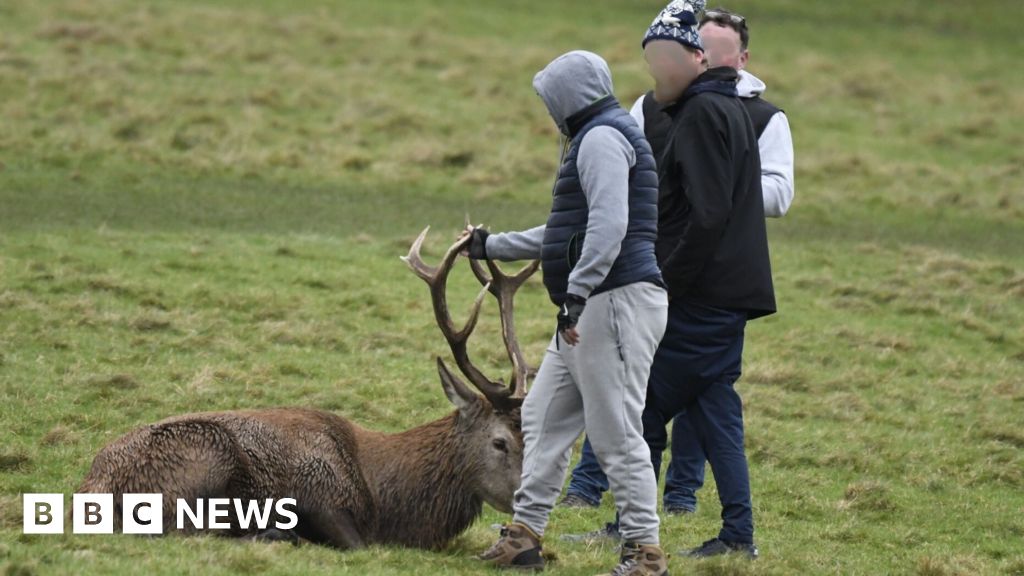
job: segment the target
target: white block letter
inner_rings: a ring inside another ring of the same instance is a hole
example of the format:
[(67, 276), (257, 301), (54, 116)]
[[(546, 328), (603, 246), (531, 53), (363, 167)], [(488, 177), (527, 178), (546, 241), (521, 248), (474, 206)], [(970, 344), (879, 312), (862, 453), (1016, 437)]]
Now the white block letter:
[(203, 512), (204, 500), (201, 498), (196, 500), (196, 508), (194, 512), (185, 499), (177, 499), (176, 504), (177, 515), (176, 524), (177, 530), (185, 530), (185, 516), (188, 516), (194, 529), (203, 529), (204, 520), (203, 519)]
[(295, 498), (285, 498), (277, 501), (275, 508), (278, 515), (289, 518), (287, 523), (278, 522), (276, 525), (276, 529), (285, 530), (296, 528), (298, 521), (297, 513), (293, 510), (289, 510), (284, 506), (290, 506), (294, 509), (297, 505)]
[[(208, 514), (208, 528), (213, 529), (228, 529), (231, 527), (229, 522), (218, 521), (218, 518), (227, 518), (229, 515), (229, 508), (231, 504), (230, 500), (225, 498), (214, 498), (208, 500), (209, 511)], [(224, 507), (220, 510), (218, 507)]]
[(124, 534), (163, 534), (163, 499), (161, 494), (123, 494), (122, 506), (123, 510), (122, 524)]
[(249, 500), (247, 505), (243, 510), (243, 501), (240, 499), (233, 499), (237, 519), (238, 519), (240, 528), (245, 529), (249, 529), (250, 524), (254, 519), (257, 528), (264, 531), (267, 527), (271, 513), (273, 509), (273, 503), (271, 499), (266, 499), (263, 509), (260, 508), (258, 500)]
[(114, 502), (112, 494), (102, 494), (86, 493), (73, 495), (73, 506), (72, 510), (73, 522), (73, 533), (80, 534), (112, 534), (114, 530)]
[(23, 497), (23, 534), (63, 534), (63, 506), (64, 498), (63, 494), (31, 494), (25, 493)]

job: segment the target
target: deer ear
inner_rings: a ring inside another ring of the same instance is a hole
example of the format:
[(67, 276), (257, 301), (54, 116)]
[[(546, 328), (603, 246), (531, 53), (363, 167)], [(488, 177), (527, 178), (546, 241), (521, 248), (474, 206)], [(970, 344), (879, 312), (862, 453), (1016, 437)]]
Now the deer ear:
[(437, 362), (440, 379), (445, 393), (449, 400), (455, 407), (461, 411), (469, 408), (480, 402), (478, 396), (471, 390), (458, 378), (450, 372), (442, 359), (438, 357)]

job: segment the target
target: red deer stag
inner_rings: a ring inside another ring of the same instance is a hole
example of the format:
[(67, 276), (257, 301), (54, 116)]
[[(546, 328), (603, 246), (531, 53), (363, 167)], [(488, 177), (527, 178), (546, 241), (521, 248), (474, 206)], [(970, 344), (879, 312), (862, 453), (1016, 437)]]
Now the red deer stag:
[[(443, 418), (395, 435), (370, 431), (332, 413), (313, 409), (289, 408), (198, 413), (176, 416), (129, 432), (100, 451), (78, 492), (113, 494), (118, 527), (123, 493), (163, 493), (164, 533), (176, 528), (176, 499), (183, 499), (192, 508), (201, 499), (224, 498), (261, 502), (294, 497), (298, 522), (293, 531), (243, 529), (236, 518), (227, 534), (275, 539), (303, 539), (347, 549), (375, 543), (424, 548), (439, 548), (463, 531), (481, 514), (483, 502), (510, 513), (514, 491), (519, 487), (523, 448), (518, 412), (531, 374), (516, 339), (513, 318), (513, 296), (538, 266), (535, 262), (514, 275), (504, 275), (496, 265), (488, 263), (490, 274), (474, 261), (473, 272), (485, 287), (476, 298), (465, 326), (458, 330), (449, 313), (446, 295), (447, 277), (468, 239), (460, 240), (450, 247), (437, 268), (425, 265), (419, 253), (429, 228), (420, 235), (403, 261), (429, 285), (435, 317), (461, 371), (484, 396), (477, 395), (437, 359), (442, 388), (456, 410)], [(487, 290), (498, 299), (504, 344), (514, 367), (510, 385), (488, 379), (470, 360), (466, 349)]]

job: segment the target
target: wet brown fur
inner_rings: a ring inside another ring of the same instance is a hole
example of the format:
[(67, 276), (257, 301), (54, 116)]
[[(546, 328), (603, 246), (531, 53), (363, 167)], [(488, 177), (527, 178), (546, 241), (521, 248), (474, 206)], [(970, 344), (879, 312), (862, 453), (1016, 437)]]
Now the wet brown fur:
[[(463, 531), (480, 515), (484, 498), (480, 489), (485, 466), (473, 441), (499, 418), (519, 444), (511, 457), (521, 459), (521, 434), (517, 417), (496, 412), (487, 401), (480, 398), (438, 420), (395, 435), (366, 430), (330, 412), (297, 408), (201, 413), (178, 416), (136, 429), (100, 450), (78, 492), (113, 493), (118, 504), (123, 493), (163, 493), (165, 534), (176, 530), (175, 500), (182, 497), (193, 506), (198, 498), (297, 499), (299, 523), (295, 533), (304, 538), (346, 549), (373, 543), (392, 544), (422, 548), (439, 548)], [(235, 527), (229, 532), (234, 535), (253, 534)], [(511, 507), (511, 501), (499, 503), (501, 508)]]

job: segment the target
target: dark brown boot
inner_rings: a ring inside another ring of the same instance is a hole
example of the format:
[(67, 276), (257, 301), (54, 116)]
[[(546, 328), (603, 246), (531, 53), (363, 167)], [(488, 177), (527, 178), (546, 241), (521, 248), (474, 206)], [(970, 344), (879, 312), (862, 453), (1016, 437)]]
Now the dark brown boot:
[(540, 537), (525, 525), (518, 523), (511, 523), (502, 529), (500, 538), (487, 550), (477, 557), (495, 568), (507, 568), (527, 570), (544, 570), (544, 564)]
[(644, 545), (633, 543), (625, 543), (622, 547), (620, 563), (612, 571), (600, 576), (668, 576), (667, 557), (660, 547), (655, 545)]

